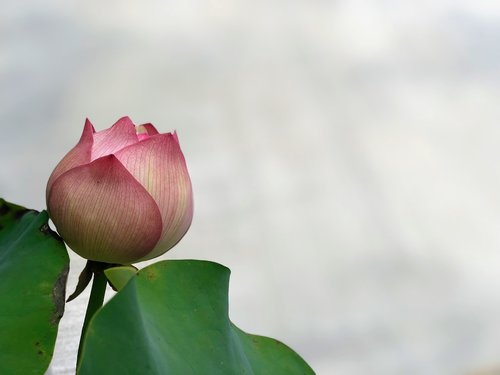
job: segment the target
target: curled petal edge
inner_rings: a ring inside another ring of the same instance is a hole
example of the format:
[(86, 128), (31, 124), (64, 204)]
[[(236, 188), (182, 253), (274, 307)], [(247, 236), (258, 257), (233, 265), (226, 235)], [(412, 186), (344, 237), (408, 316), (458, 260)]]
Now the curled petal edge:
[(67, 171), (75, 167), (89, 163), (91, 160), (91, 152), (93, 144), (93, 138), (95, 130), (89, 119), (86, 119), (83, 131), (79, 141), (63, 158), (56, 167), (49, 178), (46, 190), (46, 197), (47, 201), (52, 186), (59, 176), (60, 176)]

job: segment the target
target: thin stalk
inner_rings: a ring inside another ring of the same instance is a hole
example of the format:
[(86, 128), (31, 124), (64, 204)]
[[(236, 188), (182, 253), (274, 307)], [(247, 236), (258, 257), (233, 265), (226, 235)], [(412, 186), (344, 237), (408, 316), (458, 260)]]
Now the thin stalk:
[(77, 366), (80, 362), (84, 339), (90, 321), (96, 312), (103, 304), (107, 283), (106, 277), (103, 271), (104, 267), (100, 266), (103, 265), (96, 262), (95, 263), (92, 268), (93, 270), (93, 282), (90, 296), (87, 307), (84, 323), (82, 329), (78, 351)]

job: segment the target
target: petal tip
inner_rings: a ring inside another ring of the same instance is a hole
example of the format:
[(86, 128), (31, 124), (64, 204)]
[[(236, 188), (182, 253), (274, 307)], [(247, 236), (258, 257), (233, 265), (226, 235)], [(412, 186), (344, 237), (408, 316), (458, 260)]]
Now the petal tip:
[(179, 144), (178, 133), (177, 135), (177, 130), (174, 130), (174, 131), (170, 133), (175, 141), (178, 143), (176, 144)]
[(149, 123), (145, 123), (138, 126), (138, 128), (140, 128), (145, 129), (146, 133), (150, 136), (156, 135), (159, 134), (158, 130), (155, 128), (153, 124)]
[(129, 116), (124, 116), (120, 118), (119, 118), (112, 127), (117, 126), (131, 126), (131, 125), (135, 127), (134, 123)]
[(93, 125), (88, 118), (86, 118), (83, 131), (82, 133), (81, 140), (89, 139), (93, 139), (93, 135), (96, 133), (95, 129)]
[(95, 129), (93, 125), (89, 119), (90, 118), (86, 118), (85, 120), (84, 129), (87, 128), (93, 129), (92, 130), (94, 133), (95, 131)]

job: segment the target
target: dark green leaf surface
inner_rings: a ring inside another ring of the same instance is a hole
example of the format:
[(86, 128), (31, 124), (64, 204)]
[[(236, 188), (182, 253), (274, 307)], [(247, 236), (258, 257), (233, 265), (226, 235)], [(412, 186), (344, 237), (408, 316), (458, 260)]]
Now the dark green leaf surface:
[(85, 340), (78, 375), (108, 374), (205, 375), (217, 374), (238, 375), (302, 375), (315, 374), (312, 370), (298, 355), (285, 345), (273, 339), (246, 334), (231, 323), (228, 317), (228, 295), (229, 269), (216, 263), (191, 260), (173, 260), (159, 262), (141, 270), (92, 319)]
[(59, 321), (63, 314), (66, 282), (69, 264), (69, 258), (62, 240), (48, 227), (48, 216), (45, 210), (41, 213), (8, 203), (0, 198), (0, 375), (19, 374), (44, 374), (52, 357)]

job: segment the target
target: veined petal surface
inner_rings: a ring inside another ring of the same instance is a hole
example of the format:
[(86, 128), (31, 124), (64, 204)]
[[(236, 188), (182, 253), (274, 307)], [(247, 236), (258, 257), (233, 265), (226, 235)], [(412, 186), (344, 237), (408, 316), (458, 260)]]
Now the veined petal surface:
[(136, 130), (135, 126), (129, 117), (123, 117), (116, 122), (112, 127), (94, 134), (94, 143), (93, 143), (91, 159), (93, 161), (103, 156), (112, 154), (125, 147), (138, 142), (138, 138), (136, 134)]
[(156, 201), (161, 212), (163, 225), (161, 238), (153, 250), (140, 261), (153, 258), (162, 254), (175, 245), (184, 235), (191, 224), (193, 213), (193, 203), (191, 183), (184, 157), (174, 134), (167, 133), (155, 135), (145, 140), (117, 152), (116, 156), (129, 172), (140, 182)]
[(136, 261), (147, 255), (160, 238), (162, 229), (162, 219), (160, 211), (155, 201), (142, 185), (137, 181), (112, 154), (98, 159), (88, 164), (71, 169), (62, 175), (53, 183), (48, 199), (48, 204), (51, 209), (51, 216), (60, 234), (72, 249), (85, 258), (102, 262), (128, 264)]

